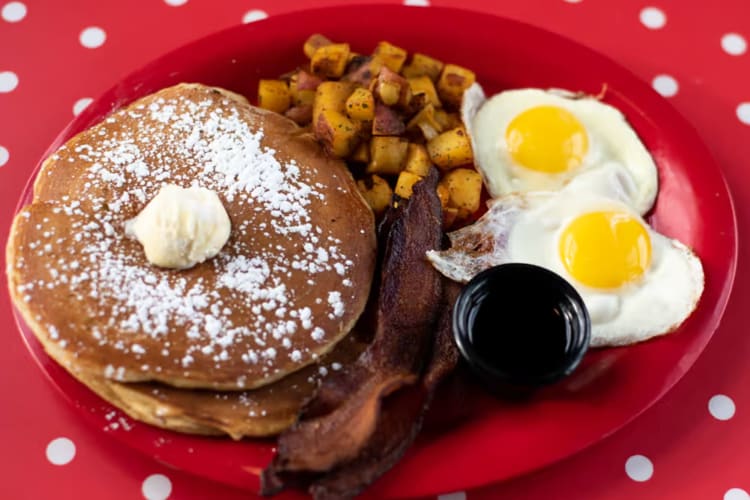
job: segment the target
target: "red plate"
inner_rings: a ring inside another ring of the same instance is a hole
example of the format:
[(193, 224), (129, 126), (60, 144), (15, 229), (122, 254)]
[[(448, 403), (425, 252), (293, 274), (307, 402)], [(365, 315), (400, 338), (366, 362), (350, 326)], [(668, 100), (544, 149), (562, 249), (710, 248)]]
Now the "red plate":
[[(168, 85), (193, 81), (225, 87), (254, 99), (258, 78), (277, 76), (305, 62), (301, 47), (308, 34), (320, 31), (335, 40), (348, 41), (357, 52), (368, 53), (382, 37), (411, 51), (420, 51), (474, 69), (487, 92), (522, 86), (559, 87), (598, 95), (606, 87), (604, 100), (621, 109), (654, 155), (660, 170), (661, 190), (651, 222), (656, 229), (693, 247), (703, 262), (706, 276), (706, 289), (697, 310), (677, 333), (636, 346), (591, 352), (573, 377), (529, 400), (513, 404), (498, 402), (478, 391), (459, 394), (444, 391), (434, 407), (431, 422), (439, 422), (449, 408), (468, 408), (469, 417), (447, 429), (426, 431), (400, 464), (370, 490), (376, 498), (433, 494), (472, 487), (524, 473), (574, 453), (617, 430), (659, 399), (691, 366), (717, 327), (730, 291), (737, 260), (737, 238), (732, 200), (720, 171), (697, 134), (671, 106), (636, 77), (608, 59), (567, 39), (511, 20), (453, 9), (392, 6), (351, 6), (299, 12), (229, 29), (178, 49), (125, 78), (80, 114), (50, 146), (48, 153), (116, 108)], [(165, 463), (209, 478), (250, 489), (258, 488), (257, 475), (272, 455), (272, 441), (239, 442), (186, 436), (135, 423), (126, 431), (111, 414), (112, 409), (48, 358), (26, 327), (19, 325), (29, 348), (51, 380), (93, 423), (127, 444)], [(30, 187), (22, 201), (30, 201)]]

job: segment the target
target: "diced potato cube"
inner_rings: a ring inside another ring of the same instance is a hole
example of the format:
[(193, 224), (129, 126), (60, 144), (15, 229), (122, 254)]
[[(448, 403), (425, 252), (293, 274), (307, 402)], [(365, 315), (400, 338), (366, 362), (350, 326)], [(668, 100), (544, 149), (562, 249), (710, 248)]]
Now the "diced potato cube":
[(442, 208), (445, 210), (448, 206), (450, 198), (450, 192), (447, 186), (442, 183), (438, 183), (436, 190), (439, 199), (441, 203)]
[(427, 148), (430, 158), (434, 164), (443, 169), (448, 169), (463, 165), (473, 163), (473, 155), (470, 141), (468, 135), (463, 127), (458, 127), (442, 133), (427, 142)]
[(393, 82), (378, 82), (377, 89), (377, 93), (382, 103), (388, 106), (393, 106), (398, 102), (400, 94), (401, 88), (397, 83)]
[(400, 71), (407, 57), (407, 51), (390, 43), (382, 40), (377, 46), (374, 52), (375, 56), (381, 59), (388, 68), (397, 73)]
[(387, 106), (398, 106), (402, 108), (406, 108), (411, 100), (412, 94), (406, 79), (384, 66), (377, 75), (377, 79), (372, 86), (375, 97)]
[(344, 74), (348, 60), (350, 49), (348, 44), (344, 43), (342, 44), (334, 44), (322, 46), (316, 50), (311, 59), (311, 71), (313, 74), (330, 78), (339, 78)]
[(316, 91), (314, 90), (300, 90), (297, 88), (293, 88), (290, 83), (290, 87), (292, 98), (292, 103), (297, 106), (304, 105), (308, 105), (312, 106), (315, 99)]
[(353, 61), (349, 70), (343, 78), (348, 81), (352, 81), (364, 87), (369, 87), (372, 81), (379, 73), (383, 65), (383, 61), (377, 57), (367, 56), (357, 64)]
[(405, 166), (405, 171), (410, 172), (419, 176), (424, 177), (428, 175), (431, 164), (427, 151), (424, 145), (414, 143), (410, 143), (408, 146), (407, 156)]
[(442, 211), (443, 219), (443, 230), (447, 230), (451, 228), (458, 218), (459, 210), (455, 208), (449, 207), (444, 207)]
[(449, 194), (448, 206), (459, 210), (459, 214), (463, 218), (475, 212), (479, 209), (481, 196), (482, 180), (481, 176), (474, 168), (457, 168), (445, 174), (440, 183), (447, 187)]
[(291, 103), (291, 95), (288, 84), (281, 80), (260, 80), (258, 90), (258, 103), (259, 107), (279, 113), (284, 113), (289, 107)]
[(396, 185), (395, 190), (395, 194), (405, 199), (409, 198), (412, 194), (412, 190), (414, 185), (422, 179), (422, 177), (413, 173), (406, 171), (402, 171), (399, 175)]
[(378, 175), (371, 175), (357, 182), (358, 189), (377, 216), (381, 215), (387, 208), (391, 204), (393, 196), (393, 192), (387, 181)]
[(437, 81), (443, 68), (443, 63), (438, 60), (420, 53), (415, 53), (412, 58), (411, 62), (402, 69), (402, 74), (407, 78), (423, 76), (428, 76), (433, 82)]
[(435, 120), (439, 123), (443, 130), (453, 129), (462, 125), (462, 121), (458, 113), (449, 113), (442, 109), (436, 109), (434, 114)]
[(300, 90), (316, 90), (317, 88), (323, 81), (321, 78), (308, 72), (304, 70), (299, 70), (293, 77), (293, 79), (296, 83), (296, 88)]
[(393, 109), (378, 103), (375, 108), (375, 114), (372, 125), (372, 136), (393, 136), (403, 134), (406, 129), (406, 126), (401, 118)]
[(341, 112), (345, 112), (345, 104), (347, 99), (354, 89), (354, 84), (350, 82), (334, 81), (321, 83), (317, 88), (315, 98), (313, 105), (313, 124), (317, 123), (319, 114), (324, 110), (333, 110)]
[(375, 173), (385, 175), (395, 175), (402, 171), (406, 158), (408, 150), (408, 141), (400, 137), (394, 137), (380, 136), (378, 137), (373, 137), (370, 143), (370, 161), (367, 168), (367, 173)]
[(329, 154), (341, 158), (349, 156), (356, 146), (360, 139), (360, 128), (359, 123), (347, 117), (344, 113), (330, 109), (326, 109), (321, 112), (317, 120), (313, 125), (313, 130), (316, 137), (322, 142), (324, 147)]
[(441, 103), (432, 80), (427, 76), (421, 76), (417, 77), (414, 77), (407, 80), (413, 95), (421, 94), (425, 94), (427, 98), (427, 102), (431, 103), (436, 108), (441, 107)]
[(363, 121), (369, 121), (373, 120), (375, 113), (375, 104), (373, 95), (368, 89), (362, 88), (356, 88), (346, 101), (346, 111), (349, 117), (355, 119)]
[(312, 58), (317, 49), (324, 46), (329, 45), (333, 43), (330, 39), (320, 34), (313, 34), (305, 41), (303, 49), (305, 54), (308, 58)]
[(309, 124), (312, 119), (312, 104), (302, 104), (298, 105), (295, 105), (289, 108), (284, 114), (289, 118), (299, 125), (303, 126)]
[(435, 120), (434, 113), (434, 107), (428, 103), (410, 120), (407, 126), (407, 130), (420, 129), (425, 139), (429, 141), (437, 137), (443, 130), (439, 123)]
[(368, 142), (360, 142), (351, 155), (350, 160), (360, 163), (368, 163), (370, 156), (370, 146)]
[(443, 69), (438, 83), (437, 90), (442, 101), (456, 108), (460, 106), (464, 91), (476, 81), (475, 73), (463, 67), (451, 64), (447, 64)]
[(323, 80), (303, 70), (301, 70), (292, 75), (289, 83), (289, 87), (292, 99), (292, 105), (296, 106), (313, 105), (317, 87)]

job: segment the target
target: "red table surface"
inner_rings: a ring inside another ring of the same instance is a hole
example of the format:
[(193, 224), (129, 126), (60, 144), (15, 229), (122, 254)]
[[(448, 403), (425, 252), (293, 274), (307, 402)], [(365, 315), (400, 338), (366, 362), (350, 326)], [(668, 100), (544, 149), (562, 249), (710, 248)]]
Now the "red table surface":
[[(750, 280), (746, 279), (750, 214), (750, 174), (746, 172), (750, 149), (750, 5), (746, 0), (687, 1), (683, 0), (504, 0), (406, 0), (417, 8), (429, 8), (429, 4), (461, 7), (513, 18), (559, 33), (603, 52), (669, 95), (669, 99), (697, 129), (724, 170), (736, 202), (740, 239), (740, 259), (735, 287), (722, 325), (697, 363), (668, 395), (635, 421), (606, 440), (562, 462), (523, 477), (468, 492), (445, 492), (443, 500), (584, 498), (639, 499), (660, 498), (750, 500), (750, 370), (750, 341), (743, 318), (750, 295)], [(4, 243), (16, 202), (34, 165), (53, 138), (73, 116), (75, 103), (84, 98), (95, 97), (123, 76), (157, 56), (192, 39), (247, 20), (314, 6), (335, 5), (342, 0), (227, 0), (140, 0), (113, 2), (90, 0), (0, 2), (0, 238)], [(17, 334), (4, 288), (0, 301), (3, 347), (0, 351), (0, 444), (0, 498), (164, 498), (248, 498), (248, 494), (174, 470), (126, 448), (85, 423), (42, 375)], [(48, 445), (63, 436), (75, 444), (74, 458), (64, 465), (53, 465), (47, 457)], [(654, 468), (647, 480), (632, 480), (625, 464), (635, 455), (645, 456)], [(90, 26), (100, 27), (107, 37), (98, 48), (86, 48), (80, 39), (81, 33)], [(153, 488), (153, 474), (165, 475), (169, 488)], [(717, 394), (729, 397), (714, 399), (713, 414), (708, 404)]]

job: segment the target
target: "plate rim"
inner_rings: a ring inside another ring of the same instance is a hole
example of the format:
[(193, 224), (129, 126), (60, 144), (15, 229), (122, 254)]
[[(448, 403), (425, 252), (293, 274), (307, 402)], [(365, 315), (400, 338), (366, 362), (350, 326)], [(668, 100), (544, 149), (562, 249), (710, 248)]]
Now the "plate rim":
[[(363, 3), (289, 10), (249, 24), (241, 24), (226, 27), (182, 44), (127, 72), (94, 99), (91, 105), (69, 121), (50, 143), (29, 175), (15, 208), (14, 217), (27, 202), (29, 193), (33, 191), (33, 184), (44, 161), (60, 146), (80, 131), (92, 126), (109, 113), (146, 94), (133, 93), (126, 99), (115, 99), (118, 89), (152, 71), (157, 71), (160, 65), (195, 46), (207, 44), (232, 32), (238, 32), (269, 24), (280, 23), (289, 18), (304, 16), (316, 17), (327, 13), (347, 11), (351, 13), (366, 9), (390, 10), (394, 11), (422, 9), (448, 17), (452, 15), (488, 18), (493, 18), (496, 22), (517, 24), (523, 30), (541, 33), (549, 39), (555, 39), (563, 44), (574, 45), (579, 50), (607, 65), (606, 73), (615, 70), (618, 79), (626, 79), (649, 93), (652, 100), (657, 99), (662, 109), (668, 109), (682, 129), (680, 135), (686, 133), (697, 139), (696, 143), (710, 163), (726, 195), (732, 225), (730, 257), (723, 287), (713, 310), (717, 318), (705, 340), (699, 343), (688, 368), (683, 373), (666, 383), (650, 401), (619, 424), (599, 437), (523, 472), (528, 473), (569, 457), (607, 438), (630, 424), (665, 396), (684, 376), (692, 367), (719, 328), (734, 288), (739, 256), (739, 241), (737, 211), (731, 188), (724, 172), (711, 149), (691, 122), (668, 100), (664, 98), (632, 71), (612, 58), (587, 45), (566, 36), (528, 22), (478, 10), (453, 7), (431, 6), (427, 8), (400, 4), (384, 4)], [(24, 343), (35, 361), (55, 388), (72, 404), (77, 407), (75, 398), (66, 392), (50, 374), (45, 362), (38, 354), (48, 358), (40, 346), (32, 346), (29, 341), (38, 342), (35, 338), (29, 340), (24, 333), (25, 324), (15, 305), (11, 302), (12, 313)], [(490, 478), (466, 482), (459, 489), (468, 489), (509, 478), (505, 477), (497, 479)], [(159, 457), (128, 443), (126, 439), (116, 438), (127, 446), (152, 459), (162, 461)], [(104, 114), (93, 112), (104, 100), (108, 100), (108, 111)], [(62, 368), (62, 373), (84, 389), (89, 390), (86, 386), (78, 382)], [(434, 485), (430, 491), (418, 491), (420, 495), (438, 493)], [(173, 435), (177, 433), (153, 427), (155, 431)], [(391, 495), (400, 496), (394, 489), (385, 489)], [(195, 470), (180, 468), (184, 471), (199, 475)], [(408, 494), (416, 493), (409, 489)]]

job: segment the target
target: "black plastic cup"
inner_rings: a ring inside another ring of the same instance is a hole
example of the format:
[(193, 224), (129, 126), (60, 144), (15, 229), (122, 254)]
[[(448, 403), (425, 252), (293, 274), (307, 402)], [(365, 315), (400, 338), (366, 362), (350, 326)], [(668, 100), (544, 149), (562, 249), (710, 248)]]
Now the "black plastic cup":
[(453, 332), (456, 343), (466, 363), (492, 393), (504, 396), (524, 396), (539, 387), (551, 384), (571, 374), (580, 363), (589, 346), (591, 325), (588, 312), (580, 295), (565, 279), (553, 272), (539, 266), (513, 263), (493, 267), (478, 274), (463, 289), (455, 304), (453, 318)]

